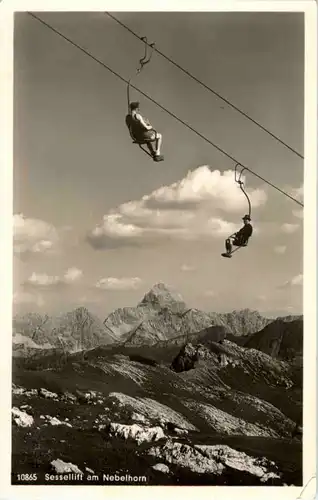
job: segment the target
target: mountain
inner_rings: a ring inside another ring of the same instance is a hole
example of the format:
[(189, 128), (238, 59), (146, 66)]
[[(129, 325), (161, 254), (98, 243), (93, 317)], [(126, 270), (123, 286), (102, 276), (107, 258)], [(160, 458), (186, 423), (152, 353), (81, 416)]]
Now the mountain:
[(243, 336), (251, 334), (256, 332), (264, 328), (265, 326), (273, 321), (272, 319), (261, 316), (258, 311), (253, 311), (249, 309), (244, 309), (239, 311), (235, 310), (231, 312), (220, 315), (222, 319), (224, 325), (227, 329), (228, 333), (238, 336)]
[[(13, 346), (15, 352), (19, 342), (19, 352), (24, 345), (30, 349), (30, 340), (42, 348), (58, 347), (70, 351), (93, 348), (101, 344), (120, 342), (126, 345), (134, 345), (155, 344), (179, 337), (178, 342), (189, 337), (212, 327), (219, 327), (223, 328), (229, 339), (240, 345), (245, 345), (251, 335), (262, 330), (275, 320), (262, 317), (259, 312), (246, 309), (227, 313), (205, 312), (187, 306), (181, 295), (176, 291), (162, 283), (157, 283), (145, 295), (136, 307), (127, 307), (116, 309), (102, 322), (83, 307), (56, 317), (43, 316), (33, 313), (22, 316), (16, 316), (13, 320), (13, 331), (16, 337)], [(293, 322), (293, 317), (280, 318), (285, 322)]]
[(244, 345), (245, 347), (260, 350), (276, 358), (286, 360), (292, 360), (298, 356), (302, 357), (303, 353), (303, 319), (295, 319), (287, 318), (287, 322), (284, 318), (279, 318), (268, 325), (260, 331), (251, 335)]
[(213, 323), (208, 313), (193, 309), (187, 307), (180, 294), (170, 288), (162, 283), (153, 286), (153, 288), (147, 293), (136, 307), (125, 308), (116, 310), (107, 317), (104, 322), (104, 326), (118, 338), (119, 338), (127, 344), (135, 345), (152, 344), (182, 335), (193, 333), (208, 327)]
[(226, 313), (204, 312), (197, 309), (188, 307), (180, 294), (163, 283), (159, 283), (153, 286), (136, 307), (121, 308), (114, 311), (104, 320), (104, 325), (107, 330), (127, 344), (153, 344), (183, 335), (187, 336), (213, 326), (223, 327), (228, 334), (238, 337), (249, 335), (263, 329), (268, 324), (274, 320), (262, 317), (258, 312), (247, 309)]
[(158, 283), (146, 294), (138, 306), (152, 308), (150, 309), (160, 311), (163, 309), (168, 309), (172, 312), (176, 314), (180, 314), (184, 313), (188, 309), (181, 295), (176, 291), (171, 289), (163, 283)]
[[(85, 307), (81, 307), (69, 312), (55, 317), (45, 316), (32, 313), (22, 316), (15, 316), (13, 319), (13, 332), (15, 338), (21, 338), (26, 337), (30, 339), (39, 347), (43, 349), (47, 347), (58, 347), (71, 352), (86, 348), (91, 348), (101, 344), (108, 344), (117, 340), (116, 336), (107, 330), (100, 319), (93, 315)], [(24, 342), (26, 346), (31, 347), (30, 342)]]

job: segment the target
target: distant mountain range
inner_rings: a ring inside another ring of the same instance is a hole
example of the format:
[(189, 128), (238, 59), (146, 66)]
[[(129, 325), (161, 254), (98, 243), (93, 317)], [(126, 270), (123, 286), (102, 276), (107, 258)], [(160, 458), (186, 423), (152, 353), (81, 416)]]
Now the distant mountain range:
[(31, 313), (13, 318), (13, 338), (14, 344), (19, 344), (19, 340), (23, 340), (23, 337), (30, 338), (36, 345), (29, 345), (29, 347), (58, 347), (68, 351), (73, 352), (86, 348), (91, 348), (97, 345), (102, 345), (112, 343), (117, 340), (104, 326), (101, 320), (92, 314), (85, 308), (81, 307), (67, 313), (55, 317), (47, 316), (42, 316), (36, 313)]
[(241, 345), (258, 349), (275, 356), (282, 357), (288, 355), (288, 349), (299, 350), (302, 345), (302, 316), (273, 319), (262, 317), (259, 312), (246, 309), (227, 313), (205, 312), (187, 306), (180, 294), (160, 282), (148, 292), (137, 306), (115, 309), (103, 322), (83, 307), (56, 317), (44, 316), (34, 313), (13, 317), (13, 332), (14, 352), (20, 351), (23, 345), (31, 349), (57, 347), (70, 352), (93, 348), (97, 346), (118, 343), (130, 346), (155, 345), (159, 343), (171, 342), (180, 345), (199, 336), (206, 338), (213, 331), (213, 337), (216, 331), (211, 327), (219, 327), (217, 337), (227, 337)]

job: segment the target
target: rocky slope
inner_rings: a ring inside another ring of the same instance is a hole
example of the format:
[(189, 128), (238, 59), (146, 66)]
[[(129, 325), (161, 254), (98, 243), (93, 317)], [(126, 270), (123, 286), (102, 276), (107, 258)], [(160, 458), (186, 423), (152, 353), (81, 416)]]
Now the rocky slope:
[[(104, 484), (102, 474), (117, 475), (121, 484), (130, 484), (128, 475), (136, 476), (135, 484), (189, 484), (264, 485), (301, 484), (301, 436), (292, 437), (301, 416), (302, 402), (302, 382), (295, 377), (292, 366), (263, 352), (238, 346), (222, 337), (223, 328), (217, 327), (205, 331), (180, 347), (178, 341), (163, 340), (152, 345), (107, 345), (88, 350), (84, 353), (52, 353), (45, 357), (17, 358), (13, 359), (13, 482), (17, 481), (16, 473), (38, 473), (38, 484), (44, 484), (44, 473), (73, 472), (84, 475), (77, 484), (89, 483), (90, 470), (100, 477), (94, 484)], [(74, 484), (73, 478), (66, 484)]]
[(245, 347), (257, 349), (266, 353), (273, 357), (287, 360), (291, 360), (298, 356), (302, 357), (303, 351), (303, 319), (291, 319), (287, 321), (284, 319), (277, 319), (258, 332), (250, 336), (250, 337), (245, 344)]

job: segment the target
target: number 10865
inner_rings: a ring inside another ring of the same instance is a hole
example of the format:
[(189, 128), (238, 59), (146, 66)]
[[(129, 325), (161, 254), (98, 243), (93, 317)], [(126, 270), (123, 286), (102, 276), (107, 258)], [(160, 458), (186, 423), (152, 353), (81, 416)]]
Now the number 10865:
[(24, 473), (26, 474), (17, 474), (17, 477), (18, 481), (37, 481), (37, 474), (33, 473), (33, 474)]

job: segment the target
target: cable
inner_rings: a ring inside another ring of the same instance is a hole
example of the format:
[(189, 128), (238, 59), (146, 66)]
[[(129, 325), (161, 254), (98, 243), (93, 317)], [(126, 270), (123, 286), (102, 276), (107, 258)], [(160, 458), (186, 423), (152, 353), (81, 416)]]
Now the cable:
[[(153, 51), (155, 51), (160, 55), (195, 81), (204, 88), (212, 93), (231, 107), (264, 131), (283, 145), (300, 158), (304, 159), (304, 156), (297, 151), (289, 145), (258, 122), (232, 103), (196, 77), (158, 49), (154, 47)], [(103, 13), (108, 16), (128, 31), (134, 36), (140, 40), (143, 41), (141, 37), (113, 15), (108, 12)]]
[[(270, 182), (265, 179), (238, 161), (224, 150), (215, 144), (187, 123), (142, 91), (133, 85), (130, 86), (133, 88), (164, 111), (211, 145), (234, 162), (242, 166), (248, 171), (275, 189), (300, 205), (304, 206), (301, 202)], [(86, 50), (66, 36), (34, 14), (29, 12), (27, 13), (32, 17), (75, 47), (79, 49), (79, 50), (109, 71), (122, 81), (124, 81), (127, 85), (128, 81), (100, 60), (91, 54)]]

